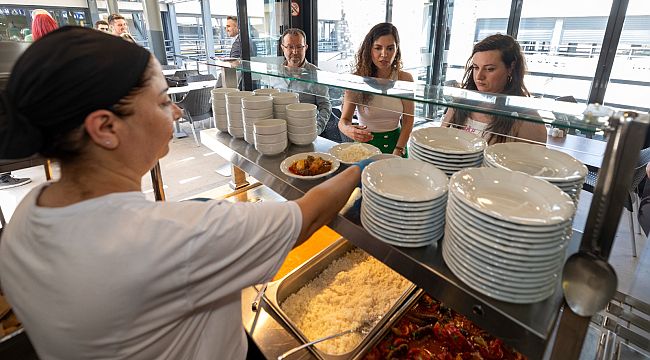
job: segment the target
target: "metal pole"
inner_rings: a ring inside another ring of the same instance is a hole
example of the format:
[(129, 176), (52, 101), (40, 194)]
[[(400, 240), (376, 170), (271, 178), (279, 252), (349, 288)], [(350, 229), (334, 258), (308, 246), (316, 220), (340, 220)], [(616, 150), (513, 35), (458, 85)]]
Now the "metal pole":
[(156, 201), (165, 201), (166, 197), (164, 191), (164, 186), (159, 162), (158, 161), (150, 171), (152, 182), (152, 186), (154, 194)]
[(393, 0), (386, 0), (385, 17), (385, 22), (391, 23), (392, 21), (392, 14), (393, 4)]
[[(206, 62), (208, 62), (215, 54), (215, 48), (214, 37), (212, 27), (212, 21), (210, 5), (210, 0), (201, 0), (201, 7), (203, 27), (204, 36), (205, 40)], [(198, 70), (198, 64), (197, 67)]]
[(106, 0), (106, 2), (109, 14), (115, 14), (119, 13), (119, 8), (117, 0)]
[(172, 41), (174, 49), (174, 62), (179, 68), (182, 64), (182, 60), (177, 56), (181, 55), (180, 39), (178, 30), (178, 26), (176, 18), (175, 3), (167, 3), (169, 15)]
[[(242, 60), (250, 61), (251, 56), (248, 15), (247, 12), (247, 0), (237, 0), (238, 25), (239, 29), (239, 33), (241, 44), (241, 56)], [(251, 73), (246, 72), (242, 73), (243, 85), (243, 90), (253, 90)]]
[(508, 18), (507, 30), (507, 34), (515, 38), (517, 38), (520, 22), (523, 3), (523, 0), (512, 0), (509, 19)]
[(96, 0), (87, 0), (87, 2), (90, 14), (91, 20), (93, 27), (95, 22), (101, 19), (99, 13)]
[(150, 49), (161, 64), (166, 65), (167, 63), (164, 41), (164, 37), (161, 16), (160, 8), (157, 0), (144, 0), (143, 3), (144, 14), (149, 30), (149, 45)]

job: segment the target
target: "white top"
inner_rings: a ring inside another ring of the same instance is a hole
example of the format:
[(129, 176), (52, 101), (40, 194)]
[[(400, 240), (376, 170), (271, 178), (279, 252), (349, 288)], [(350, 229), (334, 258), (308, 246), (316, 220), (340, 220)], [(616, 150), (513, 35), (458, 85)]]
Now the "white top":
[(403, 111), (403, 105), (401, 99), (378, 95), (373, 95), (368, 104), (368, 106), (361, 105), (357, 105), (359, 124), (367, 126), (367, 130), (373, 132), (385, 132), (394, 130), (399, 127), (400, 121)]
[(467, 118), (466, 121), (464, 129), (466, 131), (475, 134), (484, 138), (485, 140), (487, 133), (486, 135), (485, 131), (488, 126), (488, 124), (474, 120), (470, 118)]
[(32, 190), (17, 208), (0, 241), (0, 276), (5, 294), (21, 320), (41, 359), (245, 359), (247, 344), (241, 321), (240, 289), (271, 279), (299, 235), (302, 220), (299, 207), (295, 202), (277, 203), (179, 202), (154, 203), (138, 192), (117, 193), (59, 208), (36, 207), (36, 198), (46, 184)]

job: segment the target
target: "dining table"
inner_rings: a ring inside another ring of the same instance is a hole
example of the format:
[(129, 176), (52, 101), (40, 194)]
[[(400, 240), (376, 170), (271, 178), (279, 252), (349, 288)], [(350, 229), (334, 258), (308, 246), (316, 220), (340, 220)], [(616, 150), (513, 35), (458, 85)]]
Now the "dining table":
[(163, 69), (162, 72), (164, 76), (172, 76), (178, 71), (182, 69), (180, 69)]
[(603, 161), (607, 143), (606, 141), (599, 140), (568, 134), (563, 137), (558, 137), (548, 136), (546, 144), (547, 148), (555, 149), (568, 154), (580, 161), (588, 167), (590, 171), (596, 171), (600, 168)]
[(175, 95), (179, 94), (186, 93), (192, 90), (207, 88), (213, 88), (218, 80), (215, 79), (213, 80), (202, 81), (194, 82), (189, 82), (187, 85), (183, 86), (174, 87), (170, 87), (167, 92), (170, 95)]

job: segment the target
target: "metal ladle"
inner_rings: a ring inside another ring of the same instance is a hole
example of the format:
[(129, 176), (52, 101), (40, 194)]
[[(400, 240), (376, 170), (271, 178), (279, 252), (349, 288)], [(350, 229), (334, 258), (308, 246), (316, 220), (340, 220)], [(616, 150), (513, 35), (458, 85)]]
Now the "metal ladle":
[[(579, 316), (590, 317), (604, 308), (617, 290), (617, 279), (615, 271), (607, 261), (616, 234), (618, 222), (611, 219), (619, 219), (623, 208), (623, 200), (632, 181), (632, 175), (648, 124), (648, 119), (640, 119), (637, 113), (625, 112), (609, 117), (608, 130), (610, 138), (608, 142), (603, 163), (597, 181), (579, 252), (569, 257), (564, 266), (562, 277), (562, 286), (566, 302), (571, 310)], [(628, 155), (637, 153), (637, 157)]]

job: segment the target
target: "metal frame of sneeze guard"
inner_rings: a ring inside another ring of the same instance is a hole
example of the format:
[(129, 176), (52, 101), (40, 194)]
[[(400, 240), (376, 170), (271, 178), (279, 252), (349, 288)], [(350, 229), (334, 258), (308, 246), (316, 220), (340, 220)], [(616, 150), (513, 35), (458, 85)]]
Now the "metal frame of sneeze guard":
[[(231, 164), (231, 180), (228, 185), (234, 190), (238, 190), (246, 187), (250, 185), (246, 178), (246, 173), (240, 168), (236, 166)], [(237, 88), (239, 84), (237, 76), (237, 71), (236, 67), (222, 67), (221, 78), (222, 76), (222, 83), (224, 87)], [(231, 62), (227, 62), (236, 66), (239, 61), (235, 61)]]
[[(613, 222), (609, 219), (619, 219), (621, 214), (626, 193), (632, 181), (632, 176), (650, 121), (650, 115), (631, 112), (620, 112), (610, 117), (608, 127), (605, 129), (609, 135), (605, 157), (599, 175), (595, 189), (581, 244), (581, 249), (594, 247), (598, 256), (608, 260), (616, 233), (618, 221)], [(579, 359), (583, 343), (591, 317), (580, 317), (572, 311), (565, 302), (557, 324), (555, 337), (550, 354), (550, 359)]]

